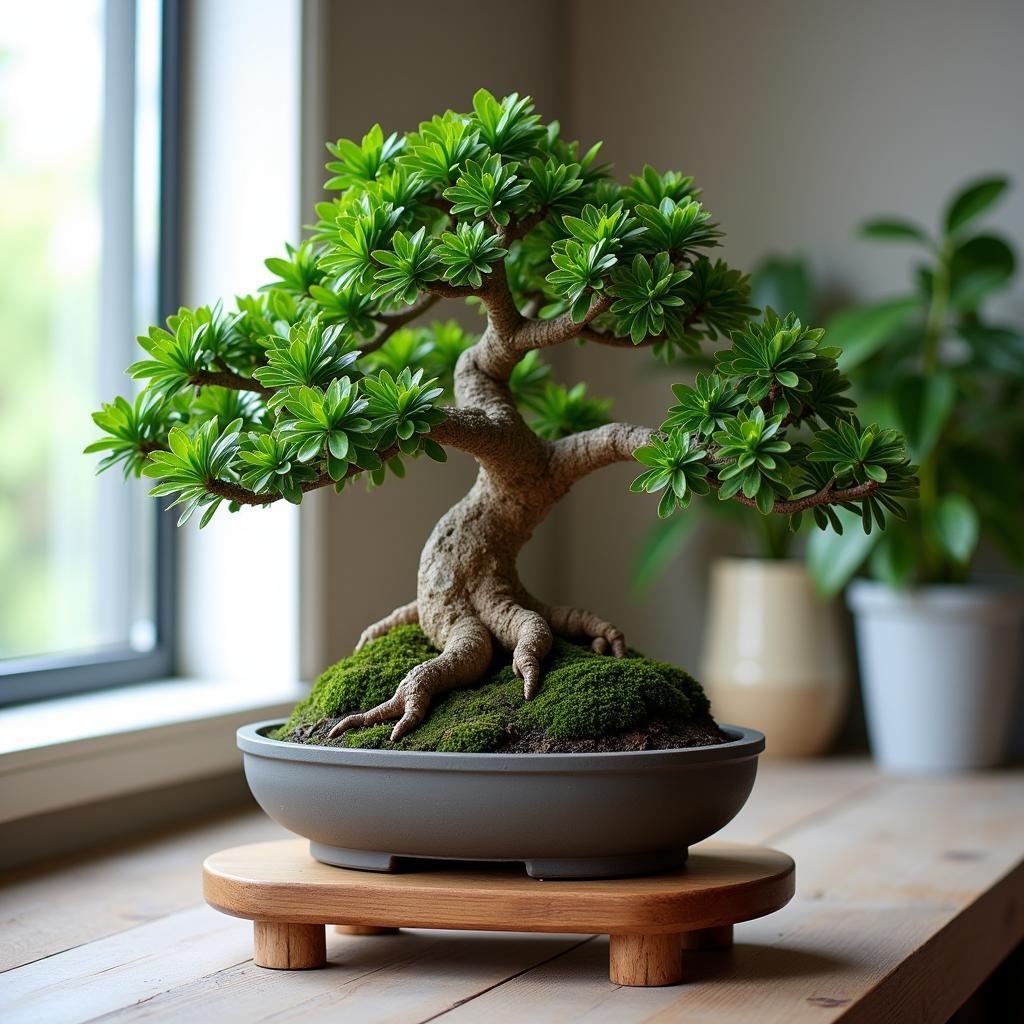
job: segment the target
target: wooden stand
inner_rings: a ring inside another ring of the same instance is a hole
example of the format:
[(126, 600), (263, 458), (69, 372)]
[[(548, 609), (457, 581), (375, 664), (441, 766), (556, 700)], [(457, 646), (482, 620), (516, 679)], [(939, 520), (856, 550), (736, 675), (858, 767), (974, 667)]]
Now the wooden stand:
[(328, 866), (311, 859), (306, 841), (296, 839), (237, 847), (210, 856), (203, 865), (204, 899), (218, 911), (254, 921), (254, 958), (257, 965), (281, 969), (312, 969), (326, 964), (325, 924), (348, 934), (369, 935), (393, 932), (401, 927), (511, 931), (605, 933), (610, 935), (610, 980), (624, 986), (657, 986), (677, 983), (683, 978), (683, 950), (718, 949), (732, 945), (732, 923), (766, 915), (784, 906), (794, 893), (794, 862), (786, 855), (768, 848), (707, 842), (692, 849), (686, 866), (663, 874), (630, 879), (544, 882), (525, 877), (520, 865), (477, 865), (470, 868), (421, 868), (398, 874), (378, 874)]

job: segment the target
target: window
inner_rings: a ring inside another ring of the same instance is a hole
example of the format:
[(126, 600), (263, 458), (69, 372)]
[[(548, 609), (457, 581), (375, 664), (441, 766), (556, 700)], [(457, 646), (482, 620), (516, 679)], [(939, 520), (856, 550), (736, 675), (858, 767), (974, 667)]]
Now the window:
[(81, 451), (97, 434), (88, 414), (115, 395), (132, 393), (123, 369), (135, 356), (135, 337), (175, 305), (174, 201), (178, 16), (176, 0), (32, 0), (0, 0), (0, 366), (0, 628), (0, 704), (151, 678), (171, 671), (172, 523), (146, 496), (146, 481), (124, 481), (114, 472), (95, 477), (96, 460)]

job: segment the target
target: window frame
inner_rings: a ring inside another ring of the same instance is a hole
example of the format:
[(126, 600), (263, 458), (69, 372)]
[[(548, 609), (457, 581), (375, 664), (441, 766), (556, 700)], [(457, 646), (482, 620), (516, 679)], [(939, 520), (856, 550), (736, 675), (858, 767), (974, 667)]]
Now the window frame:
[[(172, 676), (176, 662), (177, 541), (175, 516), (154, 502), (151, 516), (156, 533), (154, 555), (154, 623), (156, 636), (153, 648), (142, 653), (126, 646), (58, 655), (43, 655), (0, 660), (0, 707), (137, 683)], [(156, 299), (160, 320), (175, 311), (180, 304), (181, 200), (181, 130), (183, 33), (182, 0), (161, 0), (160, 79), (160, 153), (159, 158)]]

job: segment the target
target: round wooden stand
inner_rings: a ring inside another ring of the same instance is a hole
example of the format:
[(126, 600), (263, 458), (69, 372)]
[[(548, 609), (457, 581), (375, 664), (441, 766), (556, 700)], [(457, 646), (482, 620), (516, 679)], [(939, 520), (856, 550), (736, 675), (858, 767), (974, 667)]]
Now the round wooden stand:
[(794, 893), (794, 863), (786, 854), (763, 847), (707, 842), (692, 848), (686, 867), (657, 875), (627, 879), (543, 882), (525, 877), (520, 864), (424, 868), (397, 874), (381, 874), (328, 866), (311, 859), (306, 841), (298, 839), (248, 845), (222, 851), (209, 857), (203, 866), (204, 897), (215, 910), (254, 921), (254, 958), (257, 965), (282, 969), (317, 968), (326, 963), (325, 925), (333, 924), (346, 933), (366, 935), (390, 932), (400, 927), (507, 931), (605, 933), (610, 935), (610, 979), (616, 984), (634, 986), (672, 985), (683, 976), (682, 950), (723, 948), (732, 944), (732, 924), (771, 913), (785, 905)]

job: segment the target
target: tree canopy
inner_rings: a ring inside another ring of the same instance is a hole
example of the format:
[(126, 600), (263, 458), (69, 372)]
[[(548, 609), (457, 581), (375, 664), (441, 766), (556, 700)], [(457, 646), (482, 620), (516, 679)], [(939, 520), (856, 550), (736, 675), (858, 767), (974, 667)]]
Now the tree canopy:
[[(316, 221), (306, 241), (265, 262), (274, 279), (253, 295), (237, 297), (230, 313), (219, 305), (182, 309), (138, 340), (146, 355), (127, 370), (144, 387), (133, 400), (118, 398), (93, 416), (105, 436), (86, 450), (103, 453), (100, 467), (156, 478), (153, 494), (182, 507), (179, 524), (197, 513), (202, 527), (220, 506), (265, 505), (281, 499), (297, 503), (311, 489), (404, 475), (404, 460), (421, 456), (445, 461), (456, 363), (478, 339), (451, 320), (412, 325), (442, 298), (478, 302), (490, 325), (509, 315), (527, 324), (510, 363), (506, 387), (536, 435), (555, 441), (609, 422), (610, 402), (588, 395), (586, 385), (559, 387), (538, 350), (566, 341), (645, 349), (665, 363), (704, 367), (693, 383), (674, 386), (677, 403), (635, 454), (643, 469), (631, 488), (661, 494), (657, 512), (665, 517), (707, 492), (796, 518), (811, 510), (819, 526), (841, 528), (833, 506), (843, 506), (861, 515), (865, 531), (901, 509), (915, 482), (898, 433), (858, 423), (834, 349), (823, 344), (823, 331), (769, 310), (759, 319), (750, 304), (747, 277), (712, 255), (721, 235), (690, 176), (646, 166), (624, 185), (599, 158), (600, 143), (587, 149), (563, 137), (558, 122), (543, 124), (528, 96), (498, 98), (481, 88), (468, 113), (445, 112), (406, 134), (387, 134), (377, 124), (361, 139), (329, 143), (329, 199), (316, 205)], [(721, 343), (712, 361), (701, 354), (708, 343)], [(786, 438), (790, 428), (804, 428), (799, 440)]]

